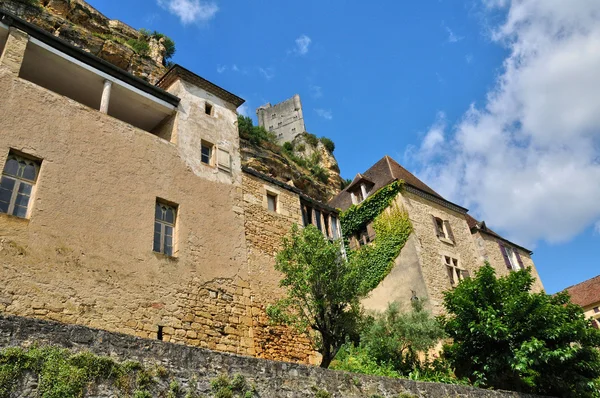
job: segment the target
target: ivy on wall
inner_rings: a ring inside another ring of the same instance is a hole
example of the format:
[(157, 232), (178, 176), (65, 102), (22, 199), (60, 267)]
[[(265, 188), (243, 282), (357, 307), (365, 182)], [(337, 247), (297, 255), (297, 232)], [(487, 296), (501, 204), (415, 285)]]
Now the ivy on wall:
[(407, 212), (402, 209), (395, 207), (386, 212), (383, 211), (388, 208), (401, 190), (403, 185), (403, 181), (396, 181), (382, 188), (358, 205), (354, 205), (340, 215), (340, 220), (344, 237), (347, 241), (354, 233), (359, 231), (372, 221), (376, 236), (374, 242), (357, 250), (349, 251), (350, 260), (359, 268), (362, 276), (362, 288), (366, 292), (373, 290), (389, 273), (394, 266), (394, 262), (400, 253), (413, 230)]
[(347, 239), (357, 232), (367, 224), (372, 221), (388, 207), (401, 190), (404, 183), (403, 181), (394, 181), (376, 192), (357, 205), (353, 205), (348, 209), (340, 214), (340, 221), (344, 238)]
[(397, 258), (413, 230), (412, 225), (408, 217), (407, 212), (399, 208), (393, 208), (388, 212), (384, 212), (375, 218), (373, 225), (376, 235), (375, 241), (358, 249), (350, 253), (351, 261), (361, 268), (361, 275), (363, 276), (361, 282), (363, 291), (368, 292), (376, 288), (379, 284), (389, 273), (393, 267), (396, 258)]

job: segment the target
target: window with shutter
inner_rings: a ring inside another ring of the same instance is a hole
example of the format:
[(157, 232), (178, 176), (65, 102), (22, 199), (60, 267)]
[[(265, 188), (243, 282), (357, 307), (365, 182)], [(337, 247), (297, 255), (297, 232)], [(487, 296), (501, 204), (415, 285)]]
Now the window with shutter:
[(231, 173), (231, 157), (229, 151), (225, 150), (226, 149), (219, 148), (217, 152), (217, 158), (218, 168), (223, 171), (229, 173)]
[(432, 218), (434, 226), (434, 230), (437, 237), (441, 237), (443, 234), (443, 221), (440, 219), (432, 215)]
[(445, 229), (446, 237), (446, 238), (450, 239), (453, 243), (455, 243), (455, 239), (451, 228), (450, 225), (449, 221), (445, 220), (444, 219), (443, 224)]
[(499, 247), (502, 255), (504, 259), (507, 269), (511, 270), (513, 269), (506, 250), (506, 247), (500, 243), (499, 242)]

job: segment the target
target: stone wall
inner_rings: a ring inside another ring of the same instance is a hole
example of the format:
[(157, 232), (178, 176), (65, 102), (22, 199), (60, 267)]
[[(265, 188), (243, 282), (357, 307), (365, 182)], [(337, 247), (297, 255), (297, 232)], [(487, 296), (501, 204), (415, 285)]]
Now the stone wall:
[[(498, 276), (506, 276), (511, 272), (507, 267), (504, 259), (500, 250), (498, 239), (488, 234), (480, 232), (472, 235), (479, 252), (479, 257), (481, 262), (488, 261), (495, 270)], [(531, 255), (527, 252), (514, 246), (511, 247), (519, 253), (525, 267), (531, 267), (532, 271), (532, 275), (535, 279), (532, 289), (533, 292), (540, 292), (544, 289), (543, 284), (531, 257)], [(502, 244), (508, 245), (506, 242)]]
[[(493, 397), (533, 397), (529, 395), (511, 392), (484, 390), (463, 386), (416, 382), (407, 380), (368, 376), (325, 370), (320, 368), (258, 359), (163, 342), (149, 340), (83, 327), (24, 318), (0, 315), (0, 348), (11, 346), (29, 346), (34, 343), (58, 345), (77, 351), (89, 350), (95, 354), (109, 356), (117, 360), (137, 360), (147, 366), (159, 366), (165, 369), (166, 382), (160, 382), (154, 387), (153, 396), (165, 396), (169, 380), (176, 380), (182, 392), (179, 396), (192, 389), (201, 394), (210, 394), (210, 381), (221, 375), (242, 375), (257, 387), (255, 396), (263, 398), (287, 397), (292, 398), (316, 397), (318, 391), (328, 391), (333, 398), (346, 398), (371, 397), (375, 394), (387, 398), (398, 397), (401, 393), (405, 397), (462, 397), (466, 398)], [(19, 388), (19, 392), (12, 396), (19, 397), (34, 396), (38, 387), (37, 380), (29, 377)], [(106, 398), (117, 396), (117, 390), (109, 385), (102, 385), (86, 397)]]
[[(435, 314), (442, 313), (443, 292), (452, 288), (448, 273), (443, 262), (443, 256), (449, 256), (459, 260), (459, 265), (473, 274), (483, 263), (478, 260), (471, 234), (464, 215), (409, 192), (404, 191), (399, 194), (397, 202), (407, 210), (414, 229), (414, 234), (416, 238), (416, 245), (421, 264), (423, 276), (427, 290), (429, 302)], [(454, 243), (437, 237), (432, 216), (449, 221), (454, 237)]]
[(300, 96), (297, 94), (291, 98), (284, 101), (273, 106), (269, 104), (262, 106), (257, 109), (257, 114), (259, 125), (267, 130), (275, 133), (279, 143), (290, 142), (298, 135), (302, 133), (306, 130), (303, 117), (302, 104), (301, 106)]

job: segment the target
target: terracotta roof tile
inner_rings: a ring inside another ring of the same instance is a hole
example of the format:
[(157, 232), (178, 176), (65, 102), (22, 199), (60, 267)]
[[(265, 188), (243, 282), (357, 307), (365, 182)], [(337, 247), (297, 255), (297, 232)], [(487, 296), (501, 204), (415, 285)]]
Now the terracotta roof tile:
[(500, 235), (486, 226), (484, 222), (480, 222), (473, 217), (468, 214), (465, 214), (466, 220), (469, 227), (472, 233), (479, 231), (487, 234), (508, 243), (525, 251), (532, 255), (532, 253), (530, 250), (525, 248), (510, 241), (504, 238)]
[(571, 296), (571, 301), (575, 304), (577, 304), (583, 307), (589, 306), (589, 305), (600, 302), (600, 275), (580, 283), (572, 286), (565, 289)]

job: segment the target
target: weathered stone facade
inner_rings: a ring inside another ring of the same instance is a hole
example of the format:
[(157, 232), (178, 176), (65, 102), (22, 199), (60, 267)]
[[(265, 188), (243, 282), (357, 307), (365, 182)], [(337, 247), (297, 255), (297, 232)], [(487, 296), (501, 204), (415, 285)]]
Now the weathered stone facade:
[(281, 143), (293, 141), (296, 136), (306, 131), (300, 97), (297, 93), (291, 98), (284, 101), (273, 106), (269, 103), (258, 108), (256, 112), (260, 126), (276, 134), (277, 140)]

